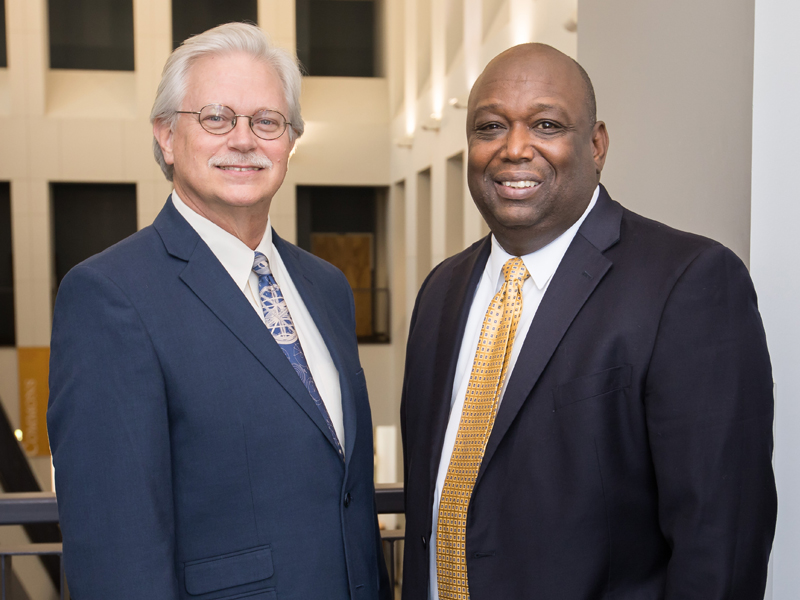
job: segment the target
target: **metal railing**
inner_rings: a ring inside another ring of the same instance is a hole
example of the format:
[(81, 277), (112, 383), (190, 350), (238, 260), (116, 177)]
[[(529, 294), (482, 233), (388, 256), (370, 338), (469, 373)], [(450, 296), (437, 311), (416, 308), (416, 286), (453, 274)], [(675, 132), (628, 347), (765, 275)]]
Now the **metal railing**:
[[(393, 591), (397, 592), (399, 587), (397, 573), (401, 566), (397, 563), (402, 557), (402, 553), (398, 552), (398, 547), (404, 542), (405, 528), (398, 529), (387, 529), (381, 530), (381, 537), (383, 544), (383, 549), (389, 572), (390, 585)], [(393, 484), (375, 484), (375, 491), (376, 509), (378, 514), (404, 514), (404, 490), (402, 484), (391, 483)]]
[[(0, 494), (0, 526), (59, 523), (56, 494), (48, 492), (12, 493)], [(54, 555), (59, 559), (61, 576), (60, 595), (61, 600), (69, 599), (64, 576), (63, 561), (61, 561), (62, 547), (61, 543), (39, 543), (23, 545), (7, 546), (0, 545), (0, 600), (8, 600), (11, 596), (11, 586), (12, 560), (14, 556), (33, 555), (42, 557)], [(378, 514), (402, 514), (404, 510), (404, 492), (402, 484), (376, 484), (375, 501)], [(392, 588), (397, 589), (396, 577), (399, 557), (396, 546), (404, 540), (404, 529), (381, 530), (385, 559), (386, 557)]]
[[(5, 492), (17, 494), (18, 501), (27, 506), (29, 501), (36, 503), (31, 495), (42, 491), (21, 446), (14, 434), (11, 424), (0, 401), (0, 474), (0, 482)], [(58, 544), (61, 540), (57, 510), (51, 516), (43, 520), (29, 519), (23, 515), (16, 524), (22, 525), (30, 541), (36, 544)], [(59, 558), (51, 553), (43, 553), (38, 555), (56, 590), (60, 589), (63, 580)], [(0, 516), (6, 513), (0, 509)], [(7, 597), (0, 597), (0, 600), (7, 600)], [(6, 581), (5, 588), (11, 584)], [(0, 570), (6, 567), (0, 564)], [(7, 590), (1, 593), (8, 595)]]
[[(33, 493), (14, 493), (0, 494), (0, 526), (7, 525), (29, 525), (49, 523), (58, 523), (58, 512), (55, 494), (46, 492), (35, 492)], [(61, 561), (62, 543), (35, 543), (18, 545), (0, 545), (0, 600), (10, 600), (12, 584), (12, 559), (16, 556), (34, 556), (43, 557), (52, 556), (58, 559), (59, 564), (60, 580), (59, 591), (61, 600), (69, 598), (64, 576), (63, 561)]]

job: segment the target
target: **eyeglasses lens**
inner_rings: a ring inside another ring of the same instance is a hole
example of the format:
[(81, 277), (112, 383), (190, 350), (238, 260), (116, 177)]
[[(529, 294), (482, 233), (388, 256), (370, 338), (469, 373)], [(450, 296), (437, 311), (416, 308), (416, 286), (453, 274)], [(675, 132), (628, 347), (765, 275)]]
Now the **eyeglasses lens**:
[[(213, 134), (224, 134), (232, 130), (236, 116), (233, 110), (225, 106), (212, 104), (202, 108), (199, 117), (200, 123), (205, 130)], [(267, 140), (279, 137), (283, 132), (287, 124), (283, 116), (275, 111), (263, 110), (250, 117), (251, 128), (257, 136)]]
[(251, 127), (256, 135), (265, 139), (272, 139), (281, 135), (286, 127), (286, 121), (280, 113), (273, 111), (265, 110), (259, 112), (252, 116), (251, 123)]
[(218, 134), (226, 133), (232, 129), (235, 116), (234, 112), (230, 108), (219, 105), (209, 105), (202, 108), (199, 116), (200, 122), (204, 129), (211, 133)]

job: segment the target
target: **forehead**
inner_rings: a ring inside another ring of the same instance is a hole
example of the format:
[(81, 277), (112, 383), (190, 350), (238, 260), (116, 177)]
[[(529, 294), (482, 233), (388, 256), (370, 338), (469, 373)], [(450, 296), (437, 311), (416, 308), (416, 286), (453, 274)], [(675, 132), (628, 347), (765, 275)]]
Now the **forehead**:
[(217, 103), (229, 106), (238, 112), (254, 111), (263, 108), (269, 108), (285, 112), (286, 106), (282, 84), (275, 70), (265, 62), (245, 54), (238, 53), (218, 56), (212, 55), (201, 58), (190, 67), (186, 80), (186, 92), (183, 104), (183, 110), (198, 110), (209, 103)]
[(478, 81), (473, 91), (470, 106), (471, 112), (502, 107), (541, 107), (559, 109), (576, 117), (586, 111), (586, 95), (585, 86), (575, 66), (563, 60), (555, 60), (536, 56), (527, 58), (519, 57), (491, 64)]

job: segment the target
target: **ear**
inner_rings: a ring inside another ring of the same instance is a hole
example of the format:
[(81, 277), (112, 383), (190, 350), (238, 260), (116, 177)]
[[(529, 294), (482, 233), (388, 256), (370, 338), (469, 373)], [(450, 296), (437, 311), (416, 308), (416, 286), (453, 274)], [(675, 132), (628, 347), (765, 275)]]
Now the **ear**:
[(166, 121), (158, 120), (153, 123), (153, 134), (161, 149), (165, 162), (169, 165), (174, 165), (173, 144), (173, 133)]
[(599, 176), (603, 168), (606, 158), (609, 145), (609, 138), (605, 123), (601, 121), (597, 121), (593, 127), (591, 140), (593, 151), (593, 157), (596, 168), (596, 172)]

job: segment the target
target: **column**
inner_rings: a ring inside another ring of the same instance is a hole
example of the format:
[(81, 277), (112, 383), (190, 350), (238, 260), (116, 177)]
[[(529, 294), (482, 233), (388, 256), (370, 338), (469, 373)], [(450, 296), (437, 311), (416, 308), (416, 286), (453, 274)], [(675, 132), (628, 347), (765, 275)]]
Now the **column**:
[(797, 343), (800, 338), (800, 317), (797, 310), (797, 299), (800, 295), (800, 280), (795, 273), (794, 262), (800, 254), (800, 238), (795, 230), (800, 218), (800, 192), (794, 174), (800, 158), (800, 116), (796, 108), (796, 99), (800, 94), (800, 43), (795, 30), (800, 18), (800, 4), (772, 0), (755, 0), (755, 46), (754, 59), (752, 181), (750, 260), (751, 272), (757, 291), (772, 361), (776, 395), (774, 464), (779, 498), (778, 522), (772, 557), (772, 579), (766, 598), (778, 600), (795, 597), (800, 586), (800, 572), (797, 568), (797, 558), (800, 554), (800, 405), (799, 349)]

